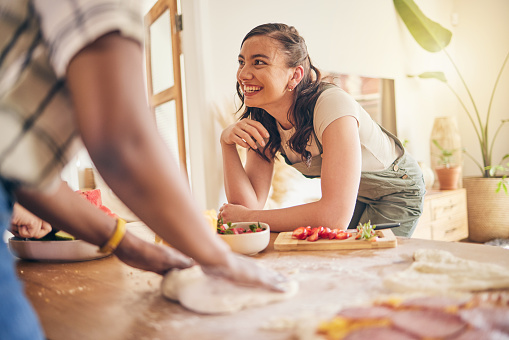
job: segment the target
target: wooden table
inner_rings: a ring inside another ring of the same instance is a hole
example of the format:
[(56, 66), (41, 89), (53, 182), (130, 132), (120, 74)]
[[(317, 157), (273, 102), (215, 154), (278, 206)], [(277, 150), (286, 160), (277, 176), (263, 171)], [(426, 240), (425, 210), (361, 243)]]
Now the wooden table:
[(311, 316), (327, 318), (343, 306), (358, 303), (390, 292), (383, 287), (382, 278), (391, 273), (407, 268), (412, 261), (412, 254), (416, 249), (423, 248), (443, 249), (463, 258), (490, 263), (495, 263), (509, 267), (509, 250), (485, 245), (399, 238), (397, 248), (366, 250), (279, 252), (273, 250), (273, 244), (276, 234), (272, 234), (269, 248), (254, 257), (264, 265), (283, 272), (299, 281), (300, 289), (296, 297), (284, 302), (250, 309), (231, 315), (199, 315), (163, 298), (160, 293), (160, 276), (131, 268), (112, 257), (87, 262), (67, 263), (46, 263), (19, 261), (17, 267), (19, 275), (26, 285), (26, 293), (37, 311), (48, 339), (120, 339), (296, 339), (295, 333), (312, 332), (313, 326), (306, 326), (306, 320), (311, 320)]

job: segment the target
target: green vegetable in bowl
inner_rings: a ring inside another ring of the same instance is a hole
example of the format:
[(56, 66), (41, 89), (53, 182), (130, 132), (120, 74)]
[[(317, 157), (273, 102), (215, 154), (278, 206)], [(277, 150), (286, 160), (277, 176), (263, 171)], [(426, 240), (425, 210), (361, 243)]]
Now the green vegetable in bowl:
[(239, 227), (235, 227), (235, 225), (230, 222), (229, 222), (225, 224), (219, 223), (219, 219), (218, 222), (217, 233), (222, 235), (235, 234), (253, 233), (260, 232), (266, 230), (265, 228), (261, 226), (259, 222), (257, 224), (253, 224), (249, 225), (249, 229), (247, 230), (243, 228)]
[(34, 241), (62, 241), (77, 240), (74, 236), (63, 231), (55, 230), (56, 229), (53, 230), (43, 237), (39, 239), (31, 238), (25, 240)]

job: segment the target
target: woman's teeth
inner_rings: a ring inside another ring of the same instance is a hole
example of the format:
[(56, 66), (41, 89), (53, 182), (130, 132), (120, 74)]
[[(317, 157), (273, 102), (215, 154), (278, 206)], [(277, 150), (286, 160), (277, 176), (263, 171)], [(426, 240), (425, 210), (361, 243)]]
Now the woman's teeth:
[(244, 92), (251, 93), (261, 90), (261, 87), (255, 86), (244, 86)]

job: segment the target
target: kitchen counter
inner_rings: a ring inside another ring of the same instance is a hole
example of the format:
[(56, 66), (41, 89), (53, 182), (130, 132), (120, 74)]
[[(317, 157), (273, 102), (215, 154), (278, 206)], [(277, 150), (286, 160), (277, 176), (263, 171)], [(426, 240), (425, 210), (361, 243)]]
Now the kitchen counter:
[(296, 339), (295, 334), (313, 333), (313, 318), (326, 319), (341, 307), (362, 302), (391, 292), (385, 289), (382, 283), (382, 278), (393, 272), (406, 269), (412, 262), (412, 253), (419, 248), (443, 249), (463, 258), (509, 267), (509, 250), (485, 245), (399, 238), (397, 248), (365, 250), (309, 251), (277, 252), (272, 247), (277, 234), (272, 234), (269, 247), (254, 257), (264, 265), (282, 272), (299, 281), (300, 289), (297, 295), (290, 300), (261, 307), (248, 309), (232, 315), (200, 315), (187, 310), (178, 304), (165, 299), (160, 293), (161, 276), (129, 267), (113, 256), (98, 260), (72, 263), (50, 263), (18, 261), (17, 266), (18, 274), (25, 283), (26, 293), (38, 313), (47, 337), (52, 340), (66, 339), (223, 339)]

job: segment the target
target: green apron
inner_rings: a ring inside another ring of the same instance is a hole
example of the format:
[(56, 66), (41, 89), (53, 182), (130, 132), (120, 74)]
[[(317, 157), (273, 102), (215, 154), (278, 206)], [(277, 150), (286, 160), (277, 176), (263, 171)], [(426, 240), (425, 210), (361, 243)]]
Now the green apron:
[[(373, 224), (378, 224), (392, 222), (400, 222), (401, 226), (393, 229), (394, 235), (409, 237), (411, 236), (422, 213), (425, 190), (425, 186), (422, 172), (417, 162), (406, 151), (398, 138), (381, 126), (383, 132), (393, 139), (403, 152), (388, 168), (380, 171), (362, 171), (355, 210), (349, 228), (355, 228), (360, 223), (365, 223), (369, 221)], [(281, 153), (287, 163), (308, 178), (321, 177), (321, 168), (323, 149), (314, 131), (312, 133), (319, 149), (320, 154), (305, 161), (292, 164), (283, 152)]]

